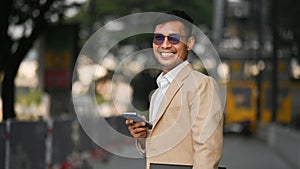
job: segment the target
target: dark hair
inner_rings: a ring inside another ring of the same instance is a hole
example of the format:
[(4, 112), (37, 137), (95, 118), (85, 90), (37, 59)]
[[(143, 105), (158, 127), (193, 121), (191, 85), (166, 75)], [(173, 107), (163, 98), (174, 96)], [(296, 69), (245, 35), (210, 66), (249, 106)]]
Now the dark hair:
[(154, 30), (156, 26), (170, 21), (179, 21), (183, 23), (185, 28), (185, 30), (188, 36), (190, 36), (192, 33), (193, 23), (193, 19), (187, 14), (183, 11), (175, 9), (173, 10), (168, 12), (164, 12), (168, 15), (163, 15), (156, 19), (156, 21), (154, 23)]

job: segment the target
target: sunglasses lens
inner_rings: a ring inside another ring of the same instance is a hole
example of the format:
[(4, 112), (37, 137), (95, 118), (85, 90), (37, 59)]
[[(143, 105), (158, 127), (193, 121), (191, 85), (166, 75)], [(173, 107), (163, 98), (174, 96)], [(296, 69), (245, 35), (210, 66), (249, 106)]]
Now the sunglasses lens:
[(170, 34), (168, 37), (169, 42), (174, 45), (178, 44), (180, 41), (180, 35), (178, 34)]
[[(171, 35), (167, 36), (169, 43), (170, 43), (174, 45), (178, 44), (180, 41), (180, 35), (178, 34), (169, 34)], [(164, 42), (165, 36), (162, 34), (154, 34), (153, 40), (153, 44), (154, 42), (156, 45), (160, 45)]]
[(165, 35), (159, 34), (154, 34), (153, 41), (155, 44), (160, 45), (163, 43), (165, 37), (163, 36)]

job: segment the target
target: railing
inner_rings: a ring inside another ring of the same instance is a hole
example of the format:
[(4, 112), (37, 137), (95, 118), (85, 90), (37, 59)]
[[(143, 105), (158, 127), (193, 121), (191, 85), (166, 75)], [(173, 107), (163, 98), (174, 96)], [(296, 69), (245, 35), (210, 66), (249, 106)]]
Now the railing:
[[(110, 155), (106, 151), (97, 146), (86, 134), (76, 119), (66, 119), (62, 120), (36, 121), (4, 121), (0, 123), (0, 169), (29, 169), (72, 168), (76, 166), (82, 166), (86, 159), (84, 158), (100, 158), (97, 160), (104, 160)], [(126, 130), (127, 128), (122, 117), (112, 117), (105, 120), (124, 134), (129, 135)], [(69, 166), (73, 164), (73, 167)]]

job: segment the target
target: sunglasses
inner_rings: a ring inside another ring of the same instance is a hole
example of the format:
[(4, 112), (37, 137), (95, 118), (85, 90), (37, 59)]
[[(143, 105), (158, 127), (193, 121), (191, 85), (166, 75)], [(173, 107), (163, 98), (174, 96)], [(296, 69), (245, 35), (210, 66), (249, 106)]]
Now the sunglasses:
[(164, 42), (165, 38), (166, 36), (168, 40), (170, 44), (175, 45), (179, 43), (180, 42), (180, 38), (183, 37), (188, 37), (186, 36), (182, 36), (178, 34), (174, 33), (171, 34), (167, 35), (169, 36), (162, 35), (164, 34), (154, 34), (153, 39), (153, 43), (157, 45), (161, 45)]

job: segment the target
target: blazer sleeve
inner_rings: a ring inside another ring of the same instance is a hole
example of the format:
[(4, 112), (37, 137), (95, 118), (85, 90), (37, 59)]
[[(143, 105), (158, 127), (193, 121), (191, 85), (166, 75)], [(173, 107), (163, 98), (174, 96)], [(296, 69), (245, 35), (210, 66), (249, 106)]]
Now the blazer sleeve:
[(193, 148), (194, 152), (193, 159), (193, 169), (217, 169), (221, 157), (223, 141), (223, 114), (221, 101), (217, 85), (214, 79), (210, 77), (208, 77), (201, 80), (197, 87), (196, 92), (194, 92), (193, 96), (190, 102), (191, 111), (192, 131)]
[(136, 143), (136, 147), (137, 149), (144, 158), (146, 155), (146, 151), (145, 144), (146, 146), (145, 139), (142, 139), (136, 138), (135, 143)]

